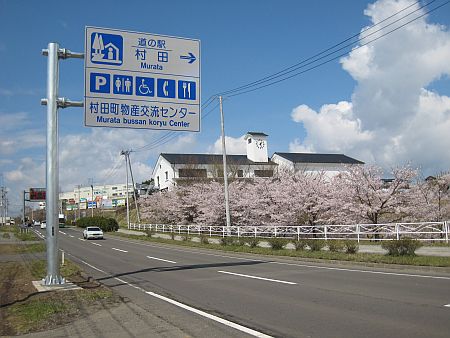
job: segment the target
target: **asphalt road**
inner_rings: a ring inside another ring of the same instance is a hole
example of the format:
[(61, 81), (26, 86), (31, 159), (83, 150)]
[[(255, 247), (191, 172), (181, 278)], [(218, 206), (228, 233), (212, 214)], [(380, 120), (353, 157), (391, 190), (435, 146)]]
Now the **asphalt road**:
[(257, 336), (300, 337), (449, 337), (450, 327), (450, 274), (437, 274), (326, 265), (263, 257), (233, 254), (142, 242), (109, 236), (104, 240), (83, 240), (80, 229), (61, 229), (59, 236), (59, 246), (97, 279), (114, 288), (133, 301), (171, 318), (182, 325), (191, 326), (189, 333), (195, 336)]

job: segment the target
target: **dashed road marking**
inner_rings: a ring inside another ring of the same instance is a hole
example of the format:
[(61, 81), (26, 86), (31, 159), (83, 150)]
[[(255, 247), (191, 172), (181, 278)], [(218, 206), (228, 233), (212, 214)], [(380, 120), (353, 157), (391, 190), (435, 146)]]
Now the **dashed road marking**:
[(127, 253), (128, 251), (115, 248), (111, 248), (114, 250), (122, 252)]
[(293, 282), (278, 280), (274, 279), (266, 278), (255, 276), (243, 274), (236, 273), (224, 271), (217, 271), (220, 273), (228, 274), (243, 277), (248, 278), (261, 280), (279, 283), (292, 285), (296, 285), (298, 283)]
[(78, 237), (79, 240), (84, 241), (85, 241), (85, 239), (79, 238)]
[(97, 246), (103, 246), (101, 244), (95, 243), (90, 243)]
[(167, 262), (170, 263), (176, 264), (176, 262), (175, 261), (167, 260), (163, 259), (150, 256), (146, 256), (147, 258), (156, 260), (161, 261)]

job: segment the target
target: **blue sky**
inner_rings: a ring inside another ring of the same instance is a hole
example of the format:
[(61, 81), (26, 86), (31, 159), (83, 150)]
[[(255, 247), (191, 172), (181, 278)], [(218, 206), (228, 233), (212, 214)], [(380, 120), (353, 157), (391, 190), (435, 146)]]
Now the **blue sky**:
[[(90, 1), (42, 1), (0, 0), (0, 154), (0, 171), (3, 175), (4, 185), (10, 189), (11, 210), (20, 208), (20, 190), (45, 185), (45, 107), (40, 106), (40, 99), (46, 96), (46, 58), (40, 51), (53, 41), (73, 51), (84, 52), (84, 26), (95, 26), (191, 38), (201, 40), (202, 97), (204, 101), (212, 95), (267, 76), (317, 53), (412, 4), (413, 0), (349, 1), (318, 0), (314, 1)], [(245, 153), (242, 137), (247, 131), (261, 131), (269, 135), (269, 154), (278, 151), (338, 152), (386, 168), (410, 162), (428, 175), (450, 169), (449, 147), (450, 115), (450, 58), (450, 5), (446, 5), (408, 26), (344, 58), (338, 59), (307, 73), (257, 91), (225, 100), (224, 105), (227, 141), (230, 152)], [(120, 160), (120, 150), (138, 148), (153, 142), (166, 133), (162, 131), (126, 130), (83, 127), (83, 109), (69, 108), (59, 112), (60, 134), (60, 178), (62, 191), (72, 190), (75, 184), (87, 184), (91, 176), (98, 185), (124, 181), (124, 164)], [(172, 141), (131, 155), (137, 181), (148, 179), (159, 152), (217, 152), (220, 133), (220, 112), (216, 109), (203, 119), (200, 133), (179, 132)], [(60, 96), (76, 100), (83, 100), (83, 61), (74, 59), (60, 62)], [(446, 2), (438, 0), (418, 13)]]

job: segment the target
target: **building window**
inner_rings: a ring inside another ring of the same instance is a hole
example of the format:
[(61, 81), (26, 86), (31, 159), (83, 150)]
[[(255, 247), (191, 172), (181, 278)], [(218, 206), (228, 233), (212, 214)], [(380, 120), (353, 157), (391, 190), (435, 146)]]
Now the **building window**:
[(159, 167), (160, 167), (161, 170), (162, 166), (161, 163)]
[(113, 193), (112, 196), (117, 196), (117, 193)]
[(167, 182), (168, 179), (168, 171), (165, 172), (165, 178)]
[(273, 175), (273, 170), (255, 170), (254, 173), (255, 177), (272, 177)]
[(252, 141), (251, 138), (248, 138), (248, 144), (251, 144)]
[(112, 190), (117, 190), (117, 187), (112, 187)]
[(238, 170), (237, 173), (237, 177), (243, 177), (243, 170)]
[(206, 169), (179, 169), (178, 171), (180, 179), (181, 178), (197, 178), (195, 177), (201, 178), (205, 178), (207, 177), (207, 173)]
[(158, 175), (157, 177), (157, 185), (159, 188), (160, 184), (160, 179)]

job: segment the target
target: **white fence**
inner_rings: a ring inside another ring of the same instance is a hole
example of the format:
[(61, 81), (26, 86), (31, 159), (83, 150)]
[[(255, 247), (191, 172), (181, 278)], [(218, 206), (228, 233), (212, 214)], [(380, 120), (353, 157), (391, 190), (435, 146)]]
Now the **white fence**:
[(313, 226), (309, 225), (293, 226), (232, 226), (228, 228), (224, 226), (178, 225), (150, 224), (130, 224), (129, 229), (145, 231), (148, 230), (157, 232), (195, 235), (218, 236), (222, 237), (226, 236), (249, 237), (267, 238), (274, 237), (297, 238), (309, 238), (330, 240), (335, 239), (353, 239), (359, 242), (364, 240), (379, 241), (397, 239), (406, 237), (426, 241), (436, 241), (449, 242), (450, 222), (440, 222), (404, 223), (374, 224), (334, 225), (317, 225)]

